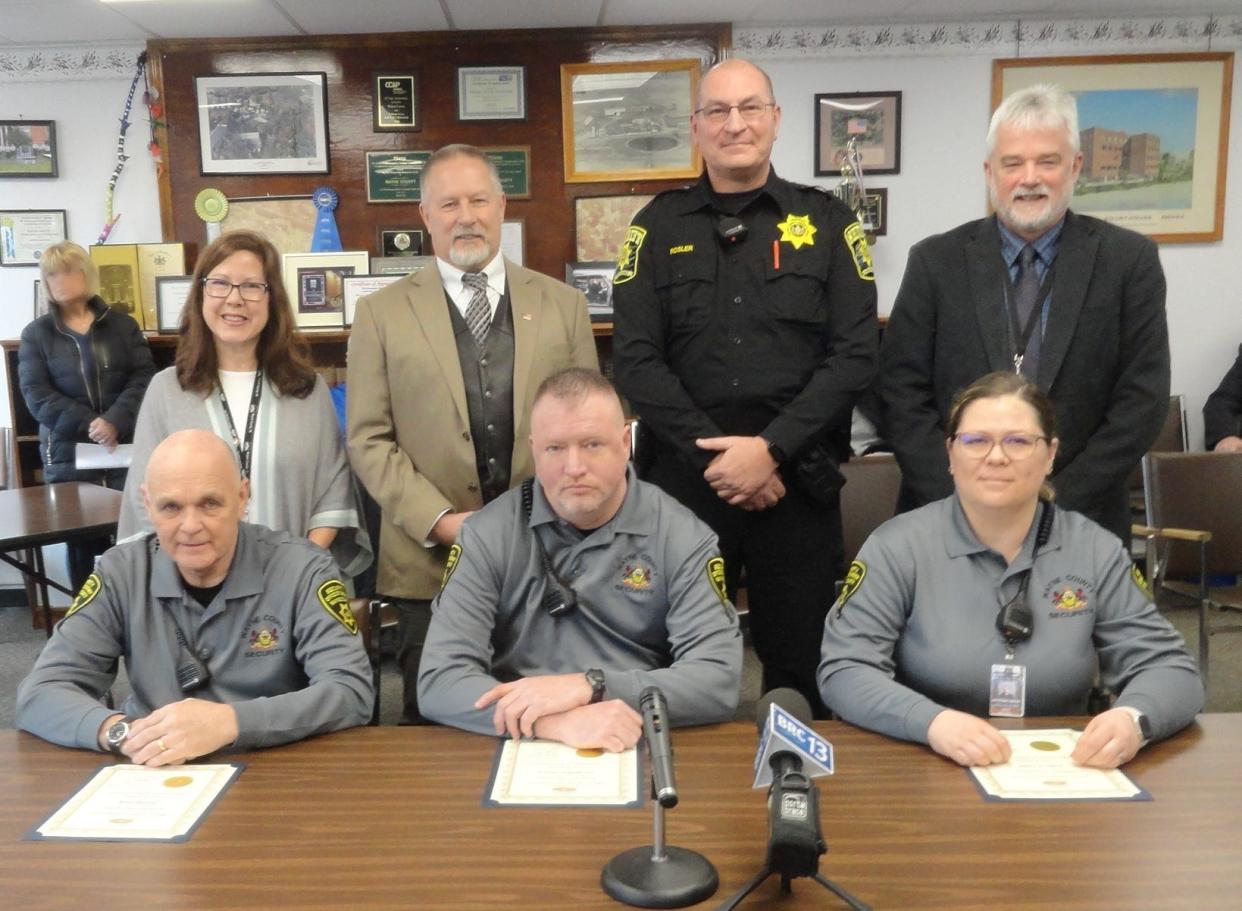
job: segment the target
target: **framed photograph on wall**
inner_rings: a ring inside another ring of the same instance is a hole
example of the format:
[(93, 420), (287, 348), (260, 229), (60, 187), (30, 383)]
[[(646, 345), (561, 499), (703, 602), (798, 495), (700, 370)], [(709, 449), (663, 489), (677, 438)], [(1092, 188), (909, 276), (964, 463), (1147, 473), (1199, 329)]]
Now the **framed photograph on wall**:
[(157, 330), (159, 334), (178, 334), (180, 327), (181, 315), (193, 285), (193, 277), (189, 275), (180, 276), (156, 276), (155, 287), (157, 318)]
[(406, 226), (390, 226), (377, 228), (379, 256), (384, 257), (408, 257), (421, 255), (424, 241), (424, 229)]
[(566, 283), (582, 292), (586, 298), (591, 322), (608, 322), (613, 319), (612, 280), (616, 267), (616, 261), (573, 262), (566, 265)]
[(1070, 207), (1076, 210), (1137, 231), (1165, 244), (1219, 241), (1223, 236), (1233, 52), (1005, 59), (993, 61), (992, 109), (1012, 92), (1039, 83), (1054, 82), (1073, 94), (1077, 102), (1082, 165)]
[(421, 130), (421, 123), (417, 74), (413, 72), (395, 72), (388, 71), (375, 73), (372, 79), (373, 107), (373, 132), (411, 132)]
[(526, 66), (494, 66), (472, 67), (462, 66), (457, 71), (458, 120), (463, 121), (492, 120), (526, 120)]
[(622, 244), (631, 221), (638, 211), (655, 197), (650, 194), (580, 197), (575, 200), (575, 223), (576, 253), (578, 261), (617, 261)]
[(351, 327), (359, 298), (374, 293), (402, 278), (402, 274), (394, 273), (378, 275), (349, 275), (342, 278), (343, 294), (343, 318), (345, 327)]
[(329, 173), (326, 76), (325, 72), (195, 76), (195, 86), (198, 108), (201, 174)]
[(54, 121), (0, 120), (0, 179), (24, 177), (41, 178), (54, 178), (58, 177), (57, 148)]
[(839, 175), (847, 144), (852, 138), (860, 155), (864, 176), (874, 174), (898, 174), (900, 170), (901, 136), (901, 107), (902, 93), (898, 91), (815, 94), (815, 173), (818, 177)]
[(0, 266), (37, 266), (44, 250), (52, 245), (66, 240), (66, 211), (54, 209), (40, 210), (15, 210), (0, 210)]
[(285, 254), (282, 258), (283, 278), (298, 328), (343, 328), (344, 294), (343, 277), (367, 274), (369, 259), (367, 252), (324, 252), (315, 253)]
[(698, 178), (702, 162), (691, 137), (690, 122), (700, 71), (698, 59), (607, 63), (561, 64), (561, 85), (565, 183)]

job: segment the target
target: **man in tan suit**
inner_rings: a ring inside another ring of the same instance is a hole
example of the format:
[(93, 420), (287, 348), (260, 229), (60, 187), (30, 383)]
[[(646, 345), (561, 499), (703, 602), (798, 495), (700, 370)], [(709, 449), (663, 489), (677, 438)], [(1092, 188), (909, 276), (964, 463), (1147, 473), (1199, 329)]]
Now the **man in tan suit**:
[(597, 369), (598, 363), (584, 295), (560, 282), (507, 261), (498, 251), (506, 201), (494, 166), (480, 149), (452, 144), (434, 152), (422, 172), (420, 212), (433, 243), (437, 263), (359, 301), (351, 333), (348, 362), (348, 443), (352, 466), (383, 512), (376, 590), (397, 604), (400, 624), (398, 659), (404, 674), (404, 722), (418, 722), (416, 679), (430, 608), (464, 517), (533, 474), (529, 418), (534, 394), (543, 379), (570, 365)]

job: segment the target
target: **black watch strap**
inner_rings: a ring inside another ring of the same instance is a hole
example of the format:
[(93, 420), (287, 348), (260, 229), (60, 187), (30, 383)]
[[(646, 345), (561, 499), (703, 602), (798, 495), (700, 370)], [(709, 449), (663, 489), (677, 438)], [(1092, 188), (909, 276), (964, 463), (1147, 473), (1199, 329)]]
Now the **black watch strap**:
[(604, 674), (601, 669), (594, 668), (586, 670), (585, 675), (587, 682), (592, 686), (592, 695), (589, 704), (595, 704), (601, 702), (604, 696), (606, 683)]

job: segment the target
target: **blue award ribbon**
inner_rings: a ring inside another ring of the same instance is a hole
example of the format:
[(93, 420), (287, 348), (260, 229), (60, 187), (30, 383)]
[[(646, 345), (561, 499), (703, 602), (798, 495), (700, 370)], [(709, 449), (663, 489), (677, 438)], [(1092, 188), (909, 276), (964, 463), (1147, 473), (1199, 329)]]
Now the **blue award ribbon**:
[(324, 186), (313, 190), (312, 200), (318, 212), (311, 248), (311, 252), (333, 252), (343, 250), (334, 214), (339, 201), (338, 194), (330, 187)]

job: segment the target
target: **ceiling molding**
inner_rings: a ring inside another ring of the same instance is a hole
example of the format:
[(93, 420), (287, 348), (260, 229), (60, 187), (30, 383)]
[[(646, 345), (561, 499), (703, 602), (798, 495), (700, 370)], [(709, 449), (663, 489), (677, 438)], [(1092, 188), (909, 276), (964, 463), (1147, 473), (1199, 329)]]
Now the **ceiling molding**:
[(119, 42), (86, 46), (35, 46), (0, 48), (0, 83), (51, 81), (79, 81), (100, 78), (132, 77), (139, 54), (146, 50), (142, 42)]
[(758, 59), (823, 57), (973, 55), (1023, 57), (1062, 54), (1221, 50), (1242, 48), (1242, 14), (1223, 15), (1073, 19), (1017, 19), (906, 24), (887, 23), (851, 26), (794, 25), (767, 27), (734, 26), (734, 49), (738, 55)]

